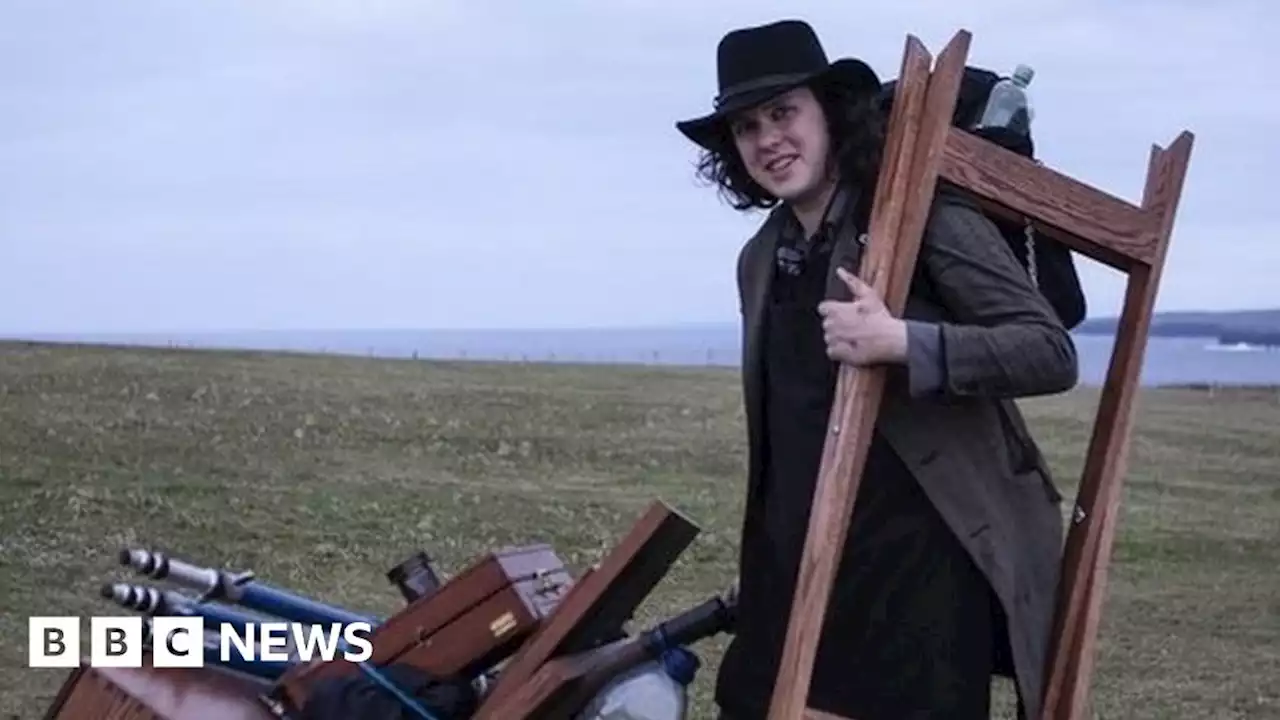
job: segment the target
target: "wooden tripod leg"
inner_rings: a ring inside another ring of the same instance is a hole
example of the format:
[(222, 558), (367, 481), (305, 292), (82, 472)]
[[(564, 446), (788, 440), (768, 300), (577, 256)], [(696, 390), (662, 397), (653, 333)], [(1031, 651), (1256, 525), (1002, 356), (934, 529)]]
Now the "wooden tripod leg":
[(1184, 131), (1167, 150), (1155, 147), (1152, 151), (1142, 205), (1155, 250), (1149, 261), (1129, 269), (1125, 299), (1117, 332), (1117, 342), (1108, 371), (1064, 555), (1052, 653), (1047, 676), (1042, 717), (1046, 720), (1073, 720), (1086, 716), (1096, 652), (1095, 648), (1115, 533), (1141, 370), (1150, 323), (1193, 144), (1192, 136)]
[[(871, 216), (870, 239), (858, 274), (882, 296), (891, 312), (901, 314), (932, 200), (971, 35), (963, 30), (953, 38), (939, 58), (939, 70), (930, 78), (931, 57), (917, 38), (908, 36)], [(841, 555), (884, 388), (884, 368), (855, 369), (845, 366), (840, 371), (791, 612), (788, 630), (769, 715), (770, 720), (799, 720), (805, 716), (814, 662), (839, 559)]]

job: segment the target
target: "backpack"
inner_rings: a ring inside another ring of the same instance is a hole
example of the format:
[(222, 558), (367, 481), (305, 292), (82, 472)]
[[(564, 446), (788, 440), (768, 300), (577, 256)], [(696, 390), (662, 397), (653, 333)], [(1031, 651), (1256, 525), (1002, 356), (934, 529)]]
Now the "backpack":
[[(988, 215), (988, 219), (996, 226), (1017, 259), (1027, 271), (1066, 329), (1074, 329), (1086, 316), (1086, 303), (1074, 262), (1073, 251), (1061, 243), (1035, 233), (1033, 228)], [(1035, 159), (1034, 138), (997, 130), (968, 130), (983, 113), (990, 91), (1003, 77), (989, 70), (966, 66), (962, 78), (952, 124), (1024, 157)], [(882, 87), (881, 97), (884, 112), (888, 115), (897, 81), (890, 81)]]

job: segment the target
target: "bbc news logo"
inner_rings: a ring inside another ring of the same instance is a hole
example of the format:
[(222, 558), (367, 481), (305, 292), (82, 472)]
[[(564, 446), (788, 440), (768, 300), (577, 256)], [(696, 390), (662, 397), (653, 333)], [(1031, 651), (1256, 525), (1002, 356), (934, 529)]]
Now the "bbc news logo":
[(232, 660), (278, 662), (294, 660), (308, 662), (316, 658), (327, 661), (339, 658), (352, 662), (364, 662), (372, 656), (371, 626), (368, 622), (325, 625), (269, 621), (248, 623), (240, 627), (224, 624), (214, 633), (207, 632), (203, 617), (158, 616), (150, 617), (147, 629), (141, 616), (91, 616), (87, 642), (81, 637), (82, 621), (80, 617), (30, 617), (29, 622), (29, 668), (73, 668), (81, 665), (85, 643), (88, 647), (90, 667), (142, 667), (144, 645), (149, 645), (151, 667), (190, 668), (204, 666), (208, 655), (214, 654), (224, 663)]

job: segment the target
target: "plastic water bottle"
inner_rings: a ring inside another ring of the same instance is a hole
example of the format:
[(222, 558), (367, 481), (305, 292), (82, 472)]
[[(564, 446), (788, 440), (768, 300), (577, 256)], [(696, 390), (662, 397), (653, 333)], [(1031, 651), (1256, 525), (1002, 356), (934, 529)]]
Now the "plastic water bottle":
[(1019, 64), (1015, 69), (1012, 77), (1003, 79), (994, 85), (989, 95), (985, 109), (975, 128), (979, 130), (1001, 128), (1023, 135), (1029, 134), (1033, 111), (1027, 89), (1034, 75), (1034, 71), (1029, 65)]
[(666, 650), (659, 660), (646, 663), (618, 676), (597, 694), (576, 720), (684, 720), (687, 709), (687, 688), (692, 682), (700, 666), (698, 657), (685, 648), (677, 647)]

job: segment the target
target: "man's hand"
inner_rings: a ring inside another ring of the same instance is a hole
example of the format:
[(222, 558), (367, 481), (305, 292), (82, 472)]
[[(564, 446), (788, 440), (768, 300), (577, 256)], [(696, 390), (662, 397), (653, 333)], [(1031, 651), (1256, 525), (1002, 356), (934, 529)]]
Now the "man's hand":
[(836, 268), (837, 275), (849, 288), (854, 299), (850, 302), (825, 301), (819, 304), (818, 310), (823, 319), (824, 340), (829, 358), (843, 363), (859, 366), (906, 362), (907, 349), (907, 330), (905, 322), (892, 316), (874, 289), (852, 274), (841, 268)]

